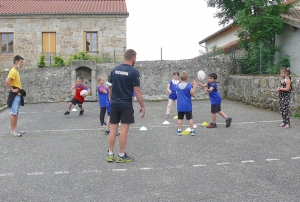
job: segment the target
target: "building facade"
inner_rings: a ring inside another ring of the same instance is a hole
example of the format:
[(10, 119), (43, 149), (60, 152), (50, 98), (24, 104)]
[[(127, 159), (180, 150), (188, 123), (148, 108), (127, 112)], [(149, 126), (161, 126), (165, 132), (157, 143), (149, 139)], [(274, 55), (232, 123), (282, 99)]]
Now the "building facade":
[(129, 15), (127, 11), (125, 0), (113, 0), (109, 1), (101, 0), (72, 0), (68, 1), (60, 0), (0, 0), (0, 38), (2, 43), (0, 57), (1, 66), (0, 70), (11, 68), (13, 57), (18, 54), (25, 58), (25, 68), (36, 68), (41, 54), (45, 54), (47, 59), (56, 55), (61, 56), (66, 60), (70, 56), (82, 52), (86, 52), (93, 56), (108, 57), (116, 61), (121, 61), (123, 58), (123, 54), (126, 48), (126, 20)]

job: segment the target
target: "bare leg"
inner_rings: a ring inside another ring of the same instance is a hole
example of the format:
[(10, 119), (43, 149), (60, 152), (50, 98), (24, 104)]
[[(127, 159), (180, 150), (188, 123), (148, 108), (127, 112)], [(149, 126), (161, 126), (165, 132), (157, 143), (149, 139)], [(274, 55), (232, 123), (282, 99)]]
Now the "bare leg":
[(216, 123), (216, 113), (212, 113), (212, 122), (215, 123)]
[(118, 124), (111, 124), (111, 129), (108, 137), (109, 151), (113, 151), (116, 139), (116, 132), (118, 128)]
[(71, 101), (68, 106), (68, 111), (70, 112), (72, 105)]
[(194, 129), (194, 124), (193, 119), (189, 119), (191, 120), (188, 120), (190, 128), (193, 129)]
[(110, 125), (110, 117), (109, 115), (106, 123), (106, 129), (108, 132)]
[[(120, 135), (119, 141), (120, 149), (119, 153), (124, 153), (125, 151), (127, 140), (128, 133), (130, 124), (121, 124), (121, 131), (122, 131)], [(115, 133), (116, 135), (117, 129), (116, 131), (112, 131), (111, 129), (110, 135), (111, 133), (115, 134), (113, 135), (116, 136)]]
[(225, 120), (227, 118), (226, 114), (222, 111), (219, 111), (218, 114), (220, 114)]
[(18, 114), (16, 115), (11, 114), (10, 117), (11, 130), (14, 131), (18, 128), (17, 127)]
[(182, 128), (182, 124), (183, 120), (179, 120), (179, 118), (177, 122), (178, 124), (178, 129), (181, 130)]

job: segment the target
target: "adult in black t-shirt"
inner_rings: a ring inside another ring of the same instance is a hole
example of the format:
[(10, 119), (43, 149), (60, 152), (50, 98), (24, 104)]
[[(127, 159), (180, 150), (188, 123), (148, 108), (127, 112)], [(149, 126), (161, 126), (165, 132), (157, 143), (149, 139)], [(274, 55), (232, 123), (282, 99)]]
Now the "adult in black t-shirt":
[(117, 157), (116, 162), (121, 163), (128, 162), (132, 162), (135, 158), (130, 157), (125, 153), (125, 149), (126, 145), (128, 132), (130, 124), (134, 123), (134, 114), (132, 100), (132, 92), (134, 91), (136, 97), (141, 107), (140, 112), (142, 112), (142, 119), (145, 114), (145, 109), (141, 91), (140, 90), (140, 75), (138, 71), (133, 67), (136, 61), (136, 53), (133, 49), (129, 49), (125, 51), (124, 56), (125, 59), (124, 63), (114, 68), (111, 72), (110, 78), (110, 82), (112, 85), (109, 89), (109, 99), (111, 102), (111, 107), (110, 118), (111, 128), (108, 139), (109, 148), (108, 153), (106, 160), (109, 162), (114, 162), (114, 155), (113, 151), (116, 138), (116, 134), (118, 127), (119, 122), (121, 122), (121, 132), (119, 140), (120, 149)]

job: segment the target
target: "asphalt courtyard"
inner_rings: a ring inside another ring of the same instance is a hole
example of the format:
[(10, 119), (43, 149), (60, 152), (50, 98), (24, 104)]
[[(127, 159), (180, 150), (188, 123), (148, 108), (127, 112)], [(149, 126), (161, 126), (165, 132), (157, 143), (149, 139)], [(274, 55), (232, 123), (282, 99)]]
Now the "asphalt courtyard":
[[(10, 136), (9, 115), (9, 109), (0, 112), (1, 127), (0, 132), (0, 201), (68, 201), (72, 202), (83, 201), (273, 201), (300, 201), (300, 119), (291, 118), (291, 129), (285, 129), (277, 126), (281, 123), (281, 115), (277, 112), (262, 110), (236, 102), (224, 100), (221, 107), (227, 115), (233, 118), (232, 125), (226, 129), (224, 120), (218, 115), (217, 122), (218, 128), (210, 129), (200, 125), (204, 122), (211, 122), (210, 105), (208, 100), (193, 101), (193, 114), (196, 127), (196, 136), (185, 135), (181, 136), (174, 135), (177, 128), (177, 121), (173, 118), (177, 113), (172, 109), (169, 124), (163, 124), (167, 102), (146, 102), (146, 115), (142, 120), (138, 111), (138, 103), (134, 102), (136, 123), (131, 126), (126, 150), (129, 155), (134, 157), (135, 161), (131, 163), (109, 163), (105, 161), (107, 149), (107, 138), (99, 123), (99, 108), (97, 102), (84, 102), (85, 113), (80, 117), (78, 109), (67, 116), (63, 115), (67, 108), (67, 103), (26, 104), (21, 110), (19, 117), (19, 128), (27, 132), (21, 137), (14, 137)], [(117, 142), (115, 149), (116, 155), (119, 149)], [(184, 129), (188, 127), (186, 119)], [(148, 130), (140, 130), (143, 126)]]

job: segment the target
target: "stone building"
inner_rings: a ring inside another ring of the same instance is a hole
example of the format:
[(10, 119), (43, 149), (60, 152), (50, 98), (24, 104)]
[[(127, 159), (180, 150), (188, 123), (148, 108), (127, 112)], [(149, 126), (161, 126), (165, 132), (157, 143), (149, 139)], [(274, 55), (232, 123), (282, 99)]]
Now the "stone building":
[(25, 58), (25, 68), (36, 68), (39, 57), (43, 52), (48, 60), (55, 55), (62, 56), (65, 60), (71, 55), (84, 51), (92, 55), (107, 56), (116, 61), (121, 61), (123, 58), (123, 54), (126, 47), (126, 20), (129, 15), (127, 11), (125, 0), (0, 0), (0, 37), (2, 44), (0, 54), (0, 71), (11, 67), (13, 56), (19, 54)]

